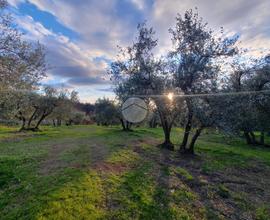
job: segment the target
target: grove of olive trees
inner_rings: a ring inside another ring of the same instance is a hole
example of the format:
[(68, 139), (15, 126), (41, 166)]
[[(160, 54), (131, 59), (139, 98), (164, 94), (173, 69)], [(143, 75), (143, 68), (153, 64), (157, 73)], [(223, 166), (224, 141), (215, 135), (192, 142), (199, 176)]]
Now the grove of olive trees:
[[(208, 128), (218, 129), (229, 134), (245, 135), (248, 144), (264, 144), (264, 134), (270, 130), (269, 123), (269, 101), (270, 95), (268, 91), (270, 79), (270, 64), (268, 56), (258, 59), (250, 57), (243, 59), (238, 58), (244, 55), (245, 49), (237, 47), (238, 37), (222, 37), (224, 31), (221, 27), (220, 33), (213, 32), (195, 10), (187, 10), (183, 16), (177, 14), (175, 27), (168, 30), (172, 37), (172, 48), (170, 52), (162, 57), (155, 56), (155, 49), (158, 44), (153, 28), (148, 28), (146, 23), (138, 25), (138, 34), (134, 43), (126, 48), (121, 48), (118, 60), (112, 63), (109, 71), (115, 86), (115, 92), (120, 102), (122, 102), (131, 96), (137, 96), (154, 103), (164, 132), (164, 142), (161, 146), (171, 150), (175, 149), (170, 139), (171, 128), (179, 117), (178, 124), (184, 127), (184, 135), (181, 142), (180, 153), (194, 153), (194, 146), (203, 129)], [(174, 100), (169, 100), (166, 95), (170, 92), (175, 93)], [(260, 131), (260, 141), (256, 140), (254, 131)], [(223, 69), (228, 69), (225, 75)]]

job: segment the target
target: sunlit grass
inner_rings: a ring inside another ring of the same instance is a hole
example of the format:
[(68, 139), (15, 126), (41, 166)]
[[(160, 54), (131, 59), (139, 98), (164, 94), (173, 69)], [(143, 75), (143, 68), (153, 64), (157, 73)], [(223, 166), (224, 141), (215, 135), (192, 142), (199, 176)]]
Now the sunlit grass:
[[(158, 143), (162, 141), (163, 134), (160, 128), (156, 129), (136, 128), (134, 132), (123, 132), (117, 127), (101, 127), (93, 125), (89, 126), (76, 126), (56, 128), (50, 127), (42, 127), (42, 131), (34, 134), (30, 132), (18, 140), (14, 137), (16, 128), (0, 127), (0, 134), (4, 134), (5, 139), (0, 139), (0, 219), (90, 219), (117, 219), (203, 219), (214, 214), (200, 203), (199, 195), (188, 187), (186, 183), (194, 181), (196, 177), (185, 168), (174, 165), (168, 167), (159, 161), (164, 154), (161, 150), (146, 140), (153, 139)], [(211, 172), (215, 170), (221, 170), (231, 167), (248, 167), (253, 160), (270, 165), (270, 151), (264, 148), (246, 146), (244, 140), (238, 139), (234, 142), (226, 143), (222, 135), (214, 134), (203, 134), (196, 146), (196, 151), (199, 156), (205, 158), (201, 168), (206, 172)], [(224, 185), (217, 185), (216, 192), (225, 197), (229, 196), (236, 199), (243, 208), (249, 209), (240, 195), (232, 194)], [(173, 142), (179, 147), (182, 129), (174, 129), (172, 135)], [(267, 216), (267, 209), (258, 207), (257, 216)], [(177, 159), (178, 151), (169, 154), (169, 158)], [(134, 142), (140, 153), (134, 150)]]

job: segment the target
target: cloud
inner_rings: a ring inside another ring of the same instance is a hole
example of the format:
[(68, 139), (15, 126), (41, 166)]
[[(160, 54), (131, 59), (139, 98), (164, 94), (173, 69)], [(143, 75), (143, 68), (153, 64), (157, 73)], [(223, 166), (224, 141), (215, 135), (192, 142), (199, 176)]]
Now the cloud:
[(74, 90), (74, 87), (69, 85), (69, 84), (58, 82), (60, 83), (46, 83), (42, 84), (43, 89), (44, 88), (48, 86), (56, 89), (61, 89)]
[[(142, 16), (141, 11), (146, 4), (139, 0), (135, 1), (126, 0), (122, 1), (116, 0), (92, 1), (79, 0), (75, 1), (57, 0), (28, 0), (25, 4), (31, 4), (36, 6), (38, 10), (49, 13), (54, 16), (55, 20), (59, 23), (78, 34), (79, 38), (74, 40), (62, 34), (54, 32), (50, 29), (46, 28), (41, 22), (37, 22), (29, 15), (23, 16), (18, 13), (17, 18), (18, 25), (27, 33), (25, 37), (31, 40), (38, 40), (45, 45), (47, 53), (47, 59), (50, 66), (49, 74), (52, 79), (47, 81), (59, 80), (61, 77), (61, 83), (66, 83), (71, 86), (99, 85), (108, 84), (109, 82), (106, 70), (108, 67), (108, 63), (112, 61), (117, 53), (117, 45), (127, 45), (131, 43), (133, 39), (139, 17)], [(10, 0), (15, 2), (12, 4), (17, 6), (24, 0)]]
[[(209, 27), (218, 30), (220, 26), (223, 26), (227, 35), (233, 35), (238, 34), (241, 36), (242, 46), (250, 48), (253, 55), (261, 56), (260, 51), (269, 52), (270, 42), (270, 1), (266, 0), (236, 0), (232, 1), (222, 0), (217, 1), (211, 0), (153, 0), (149, 1), (139, 0), (39, 0), (9, 0), (10, 4), (18, 8), (17, 21), (19, 27), (25, 30), (27, 38), (31, 40), (38, 40), (45, 45), (47, 52), (47, 58), (51, 67), (49, 71), (50, 78), (45, 82), (65, 84), (70, 87), (79, 89), (82, 96), (86, 96), (85, 86), (92, 86), (91, 94), (96, 90), (96, 95), (110, 91), (106, 88), (103, 92), (102, 90), (104, 86), (108, 86), (109, 82), (106, 70), (110, 62), (114, 60), (117, 53), (117, 45), (123, 46), (130, 45), (134, 39), (136, 32), (137, 23), (147, 20), (149, 26), (153, 26), (159, 41), (159, 46), (156, 52), (159, 55), (165, 55), (171, 48), (171, 37), (167, 29), (174, 26), (177, 13), (183, 14), (185, 10), (192, 8), (198, 7), (199, 15), (203, 17), (204, 21), (209, 23)], [(55, 21), (76, 33), (79, 36), (74, 39), (67, 35), (62, 34), (45, 27), (41, 22), (38, 22), (29, 15), (20, 15), (19, 11), (22, 4), (31, 4), (37, 7), (37, 14), (40, 10), (51, 14)], [(97, 88), (94, 85), (101, 86)]]
[(131, 0), (131, 1), (139, 10), (143, 10), (145, 7), (145, 1), (143, 0)]
[(33, 18), (30, 16), (16, 16), (16, 22), (18, 26), (24, 30), (25, 33), (26, 31), (26, 37), (31, 39), (32, 40), (36, 40), (36, 39), (40, 40), (44, 40), (46, 37), (50, 36), (54, 36), (56, 35), (44, 27), (41, 23), (37, 22), (35, 22)]
[(77, 78), (72, 78), (69, 80), (68, 81), (69, 84), (81, 86), (97, 85), (100, 84), (108, 84), (111, 82), (103, 78), (99, 77), (84, 77), (86, 78), (80, 77), (75, 77)]
[(105, 92), (109, 92), (109, 93), (113, 92), (113, 88), (111, 87), (107, 88), (101, 88), (97, 89), (98, 91)]
[(10, 5), (17, 8), (17, 6), (21, 3), (25, 2), (25, 0), (9, 0), (7, 1), (9, 4)]
[[(16, 16), (17, 23), (28, 35), (24, 36), (33, 41), (37, 39), (43, 44), (46, 45), (46, 50), (48, 63), (50, 64), (50, 68), (48, 72), (49, 76), (49, 79), (42, 81), (47, 83), (49, 80), (55, 86), (59, 86), (64, 84), (69, 88), (76, 88), (76, 86), (94, 85), (103, 84), (108, 84), (109, 82), (108, 77), (106, 72), (107, 64), (106, 59), (104, 58), (97, 59), (96, 54), (92, 54), (88, 51), (81, 48), (67, 37), (60, 34), (56, 34), (51, 31), (47, 29), (39, 22), (35, 22), (33, 18), (29, 16)], [(62, 82), (55, 83), (53, 78), (60, 78)]]
[(196, 0), (165, 0), (167, 1), (160, 0), (156, 0), (153, 5), (152, 11), (148, 19), (157, 31), (160, 45), (160, 53), (166, 52), (171, 47), (170, 38), (168, 31), (168, 27), (174, 27), (175, 21), (175, 17), (177, 13), (183, 14), (186, 10), (198, 8), (199, 15), (204, 19), (204, 21), (209, 23), (209, 27), (215, 31), (217, 31), (221, 26), (224, 27), (225, 33), (229, 35), (239, 34), (243, 46), (251, 48), (255, 51), (258, 46), (260, 39), (268, 45), (270, 42), (270, 23), (268, 22), (270, 19), (270, 1), (264, 0), (236, 0), (232, 1), (222, 0), (217, 1), (209, 0), (200, 1)]
[(133, 11), (127, 14), (125, 18), (123, 18), (127, 9), (126, 7), (125, 10), (120, 6), (127, 7), (124, 3), (128, 4), (128, 1), (111, 0), (95, 1), (87, 0), (89, 1), (81, 0), (72, 1), (60, 0), (29, 0), (29, 2), (37, 6), (41, 10), (48, 12), (55, 16), (60, 23), (78, 33), (81, 37), (80, 42), (77, 42), (79, 45), (92, 51), (96, 51), (110, 58), (114, 58), (116, 51), (117, 44), (125, 44), (132, 41), (132, 37), (134, 32), (129, 30), (135, 30), (137, 21), (133, 22), (137, 17), (134, 18)]

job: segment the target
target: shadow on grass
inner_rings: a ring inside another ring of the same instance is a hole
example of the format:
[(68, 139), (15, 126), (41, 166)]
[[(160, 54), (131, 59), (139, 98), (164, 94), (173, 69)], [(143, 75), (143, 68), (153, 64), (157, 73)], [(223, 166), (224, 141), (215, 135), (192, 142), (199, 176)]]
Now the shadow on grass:
[[(87, 218), (91, 215), (92, 219), (98, 218), (113, 219), (175, 219), (180, 218), (185, 219), (194, 218), (194, 212), (198, 212), (196, 204), (205, 198), (198, 197), (176, 176), (172, 176), (170, 172), (171, 166), (177, 166), (170, 161), (172, 153), (151, 146), (145, 146), (145, 142), (137, 140), (147, 140), (148, 136), (159, 137), (159, 131), (150, 131), (143, 129), (132, 132), (124, 132), (116, 128), (102, 128), (94, 126), (90, 129), (86, 127), (74, 127), (74, 129), (63, 129), (67, 132), (54, 134), (57, 140), (63, 135), (64, 139), (59, 139), (58, 144), (71, 144), (72, 148), (56, 155), (56, 159), (66, 162), (63, 167), (58, 167), (46, 176), (39, 173), (40, 164), (44, 157), (44, 153), (38, 154), (34, 151), (26, 152), (26, 157), (16, 157), (14, 152), (19, 153), (18, 149), (24, 147), (28, 144), (36, 145), (37, 139), (31, 143), (29, 140), (22, 145), (15, 143), (10, 152), (1, 157), (0, 164), (4, 180), (1, 187), (0, 210), (1, 219), (15, 219), (58, 218), (62, 219), (70, 217), (77, 218)], [(206, 164), (213, 164), (212, 169), (216, 169), (247, 162), (250, 156), (232, 151), (228, 151), (223, 147), (218, 150), (200, 147), (200, 152), (205, 154), (209, 160)], [(114, 168), (101, 171), (95, 168), (97, 163), (108, 163), (123, 164), (125, 169), (115, 172)], [(48, 131), (42, 140), (47, 148), (51, 148), (51, 141), (54, 140)], [(191, 179), (183, 169), (177, 169), (181, 175)], [(134, 144), (139, 146), (137, 151), (134, 151)], [(176, 181), (176, 185), (172, 186), (170, 181)], [(196, 216), (199, 220), (201, 216)]]
[[(51, 200), (54, 193), (61, 190), (67, 183), (76, 182), (85, 175), (86, 170), (82, 168), (69, 167), (54, 170), (54, 172), (47, 175), (39, 174), (40, 164), (44, 159), (44, 152), (33, 153), (32, 150), (17, 155), (15, 152), (25, 147), (24, 151), (27, 151), (29, 145), (25, 145), (29, 140), (22, 142), (24, 141), (11, 143), (13, 146), (5, 153), (1, 155), (0, 164), (0, 175), (1, 179), (0, 186), (1, 193), (0, 202), (0, 210), (1, 219), (35, 219), (37, 214), (44, 209)], [(80, 162), (80, 157), (84, 156), (87, 152), (89, 155), (89, 163), (91, 163), (92, 157), (99, 157), (98, 160), (103, 160), (110, 155), (97, 156), (99, 150), (95, 148), (95, 152), (91, 152), (91, 146), (92, 140), (91, 137), (88, 141), (88, 151), (72, 156), (77, 157), (76, 162)], [(54, 142), (48, 142), (48, 151)], [(106, 147), (101, 144), (100, 147)], [(35, 148), (38, 148), (38, 144)]]
[(172, 219), (173, 214), (169, 207), (169, 177), (167, 172), (166, 174), (166, 167), (157, 167), (150, 161), (146, 161), (140, 160), (137, 167), (134, 169), (129, 171), (119, 178), (119, 182), (114, 189), (110, 192), (108, 200), (108, 207), (110, 207), (106, 216), (106, 219)]

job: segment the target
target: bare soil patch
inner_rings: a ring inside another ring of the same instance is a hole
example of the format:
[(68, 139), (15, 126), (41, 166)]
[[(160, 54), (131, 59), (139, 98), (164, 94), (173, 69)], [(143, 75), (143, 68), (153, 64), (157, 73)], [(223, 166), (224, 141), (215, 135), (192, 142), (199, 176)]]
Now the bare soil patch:
[(43, 175), (47, 175), (53, 172), (58, 169), (66, 167), (68, 164), (67, 162), (60, 159), (60, 154), (66, 150), (71, 149), (73, 145), (68, 143), (58, 143), (60, 144), (56, 144), (52, 145), (49, 151), (48, 155), (45, 160), (41, 162), (40, 167), (39, 173)]

